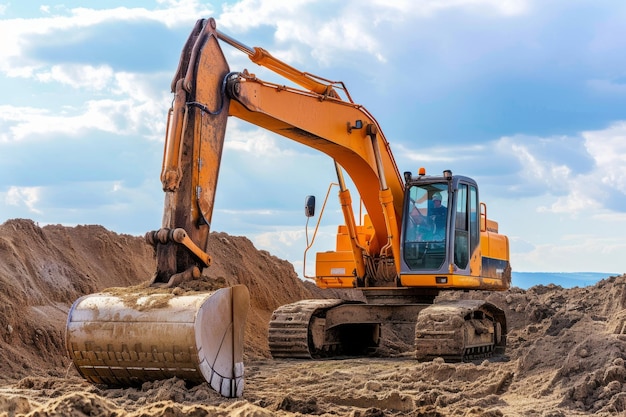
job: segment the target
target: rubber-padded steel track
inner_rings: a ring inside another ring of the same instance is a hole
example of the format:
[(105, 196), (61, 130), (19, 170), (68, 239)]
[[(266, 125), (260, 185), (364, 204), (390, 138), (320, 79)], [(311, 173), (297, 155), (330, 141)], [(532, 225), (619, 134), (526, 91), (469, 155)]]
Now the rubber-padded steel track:
[(323, 319), (326, 310), (344, 303), (339, 299), (323, 299), (321, 300), (303, 300), (282, 306), (275, 310), (269, 325), (269, 345), (271, 354), (275, 358), (300, 358), (309, 359), (316, 356), (316, 351), (311, 327), (316, 319)]
[(450, 362), (467, 361), (491, 356), (495, 353), (502, 353), (504, 349), (506, 336), (506, 322), (503, 311), (491, 304), (480, 300), (458, 300), (454, 301), (444, 301), (431, 306), (421, 311), (417, 319), (415, 344), (417, 360), (430, 360), (440, 356)]

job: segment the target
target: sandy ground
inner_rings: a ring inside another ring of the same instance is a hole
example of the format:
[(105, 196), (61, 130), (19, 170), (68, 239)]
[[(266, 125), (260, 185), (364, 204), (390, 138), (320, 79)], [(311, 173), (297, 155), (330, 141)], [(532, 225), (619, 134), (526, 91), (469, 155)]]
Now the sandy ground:
[(107, 288), (137, 285), (149, 280), (155, 266), (152, 251), (141, 238), (113, 233), (99, 226), (48, 226), (41, 228), (29, 220), (9, 220), (0, 227), (0, 416), (256, 416), (548, 416), (626, 416), (626, 276), (609, 277), (590, 287), (566, 289), (547, 283), (525, 291), (517, 288), (501, 293), (449, 293), (441, 298), (483, 298), (506, 310), (509, 330), (506, 356), (472, 363), (449, 364), (439, 360), (421, 363), (413, 359), (411, 348), (390, 337), (372, 358), (344, 358), (322, 361), (274, 360), (269, 357), (266, 326), (275, 307), (304, 298), (357, 297), (352, 293), (324, 292), (299, 280), (291, 264), (255, 248), (248, 239), (213, 232), (210, 243), (214, 264), (204, 272), (203, 280), (246, 284), (251, 292), (251, 306), (246, 333), (246, 385), (242, 399), (224, 399), (204, 384), (188, 386), (178, 378), (145, 383), (140, 387), (123, 389), (92, 385), (80, 378), (66, 355), (63, 334), (69, 307), (78, 296)]

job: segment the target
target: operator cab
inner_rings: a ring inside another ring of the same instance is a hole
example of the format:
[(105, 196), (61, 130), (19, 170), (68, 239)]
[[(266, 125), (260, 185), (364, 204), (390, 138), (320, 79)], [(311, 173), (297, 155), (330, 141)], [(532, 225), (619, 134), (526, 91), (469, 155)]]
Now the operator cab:
[(420, 169), (418, 176), (412, 176), (410, 172), (405, 173), (406, 191), (405, 195), (401, 251), (402, 273), (415, 274), (469, 274), (469, 262), (471, 255), (480, 246), (480, 229), (479, 216), (480, 210), (477, 185), (471, 178), (460, 176), (453, 176), (450, 171), (444, 171), (443, 176), (426, 176), (424, 170)]

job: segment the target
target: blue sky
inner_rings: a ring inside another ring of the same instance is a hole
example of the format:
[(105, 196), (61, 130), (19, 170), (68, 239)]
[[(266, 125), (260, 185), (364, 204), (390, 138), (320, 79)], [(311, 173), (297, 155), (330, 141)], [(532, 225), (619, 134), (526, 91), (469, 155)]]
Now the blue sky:
[[(0, 1), (0, 221), (25, 217), (43, 224), (100, 224), (116, 232), (138, 235), (160, 227), (164, 198), (159, 179), (167, 109), (171, 102), (170, 84), (184, 42), (198, 18), (215, 17), (220, 30), (248, 45), (262, 47), (301, 70), (345, 83), (355, 101), (364, 105), (379, 121), (393, 149), (400, 172), (424, 167), (433, 174), (445, 169), (477, 179), (489, 215), (510, 238), (512, 267), (518, 271), (626, 273), (626, 24), (626, 2), (616, 1), (464, 0), (210, 1), (99, 1)], [(304, 196), (314, 194), (322, 200), (330, 183), (336, 180), (331, 158), (232, 118), (227, 133), (212, 230), (249, 237), (257, 247), (290, 261), (301, 274), (305, 241)], [(334, 190), (313, 251), (332, 249), (336, 225), (342, 221)], [(276, 78), (227, 45), (223, 46), (232, 70), (248, 69), (267, 80)]]

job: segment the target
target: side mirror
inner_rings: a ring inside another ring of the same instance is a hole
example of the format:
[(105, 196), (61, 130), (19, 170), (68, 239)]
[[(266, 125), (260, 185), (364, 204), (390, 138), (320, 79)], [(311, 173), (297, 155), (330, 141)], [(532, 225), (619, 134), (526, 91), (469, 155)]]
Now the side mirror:
[(305, 216), (308, 217), (313, 217), (315, 213), (315, 196), (310, 195), (305, 198)]

